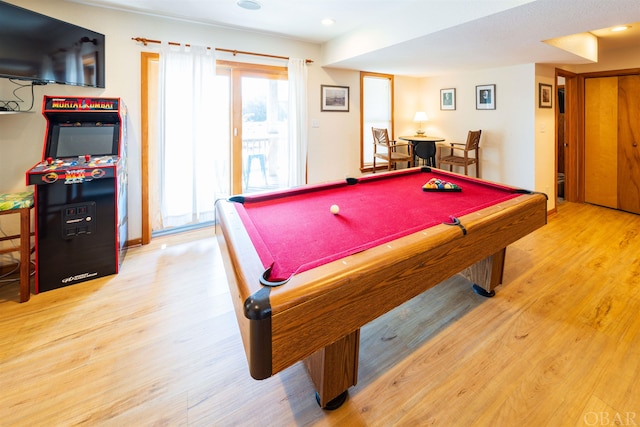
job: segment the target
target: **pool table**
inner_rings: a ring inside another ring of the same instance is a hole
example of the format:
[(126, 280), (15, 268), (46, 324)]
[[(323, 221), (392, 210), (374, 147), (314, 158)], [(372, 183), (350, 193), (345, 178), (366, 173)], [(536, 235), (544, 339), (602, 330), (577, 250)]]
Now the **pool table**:
[[(216, 230), (251, 376), (256, 379), (267, 378), (303, 359), (316, 388), (316, 398), (322, 408), (332, 409), (342, 404), (350, 386), (356, 385), (360, 327), (455, 274), (461, 273), (473, 282), (475, 291), (485, 296), (493, 296), (495, 287), (501, 283), (506, 247), (547, 223), (547, 199), (545, 195), (426, 167), (374, 174), (326, 184), (303, 186), (276, 192), (238, 196), (216, 202), (218, 224)], [(436, 179), (454, 188), (426, 189), (424, 184)], [(331, 205), (338, 205), (339, 212), (331, 213)]]

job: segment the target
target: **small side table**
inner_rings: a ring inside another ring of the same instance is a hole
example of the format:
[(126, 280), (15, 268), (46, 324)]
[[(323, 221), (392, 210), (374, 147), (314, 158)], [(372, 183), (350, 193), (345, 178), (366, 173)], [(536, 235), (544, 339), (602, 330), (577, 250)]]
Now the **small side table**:
[(20, 240), (19, 247), (0, 249), (0, 254), (20, 251), (20, 303), (30, 300), (30, 273), (31, 255), (34, 251), (34, 247), (31, 244), (31, 217), (30, 213), (34, 206), (34, 198), (33, 191), (23, 191), (25, 192), (0, 194), (0, 215), (15, 214), (20, 214), (20, 233), (15, 235), (5, 236), (0, 237), (0, 241)]

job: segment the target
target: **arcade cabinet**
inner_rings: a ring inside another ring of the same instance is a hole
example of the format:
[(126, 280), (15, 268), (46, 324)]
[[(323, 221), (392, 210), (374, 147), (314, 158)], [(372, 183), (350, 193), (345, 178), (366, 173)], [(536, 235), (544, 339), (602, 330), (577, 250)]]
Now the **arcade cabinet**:
[(117, 273), (124, 257), (127, 229), (126, 109), (119, 98), (74, 98), (45, 96), (43, 103), (43, 114), (47, 121), (42, 160), (27, 172), (27, 185), (34, 185), (35, 211), (36, 264), (35, 293), (54, 289)]

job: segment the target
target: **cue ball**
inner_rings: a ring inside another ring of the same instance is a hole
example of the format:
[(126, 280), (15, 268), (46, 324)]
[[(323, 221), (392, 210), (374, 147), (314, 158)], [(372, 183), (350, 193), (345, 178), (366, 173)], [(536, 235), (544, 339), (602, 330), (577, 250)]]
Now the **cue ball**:
[(339, 212), (339, 206), (334, 204), (330, 208), (330, 212), (335, 215), (337, 215)]

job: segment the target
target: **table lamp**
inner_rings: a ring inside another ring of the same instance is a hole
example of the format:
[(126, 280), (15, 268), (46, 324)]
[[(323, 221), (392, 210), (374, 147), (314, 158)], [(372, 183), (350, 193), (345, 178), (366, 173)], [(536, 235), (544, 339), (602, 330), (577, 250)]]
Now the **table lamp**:
[(425, 112), (424, 112), (418, 111), (420, 112), (416, 112), (414, 118), (414, 122), (417, 122), (421, 124), (416, 132), (417, 135), (422, 135), (426, 132), (422, 129), (423, 122), (427, 121), (429, 119), (428, 118)]

